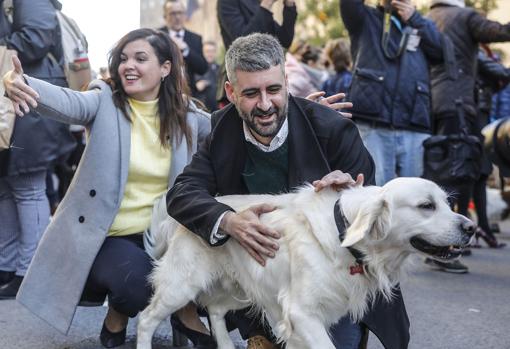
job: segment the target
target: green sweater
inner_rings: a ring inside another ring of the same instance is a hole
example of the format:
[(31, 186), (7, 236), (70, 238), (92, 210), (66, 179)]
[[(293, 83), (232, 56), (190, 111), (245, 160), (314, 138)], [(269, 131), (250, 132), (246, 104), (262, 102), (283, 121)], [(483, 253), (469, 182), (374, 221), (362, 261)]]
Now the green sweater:
[(246, 141), (247, 149), (247, 157), (243, 174), (243, 178), (248, 190), (252, 194), (276, 194), (288, 191), (288, 138), (279, 148), (271, 152), (264, 152), (251, 143)]

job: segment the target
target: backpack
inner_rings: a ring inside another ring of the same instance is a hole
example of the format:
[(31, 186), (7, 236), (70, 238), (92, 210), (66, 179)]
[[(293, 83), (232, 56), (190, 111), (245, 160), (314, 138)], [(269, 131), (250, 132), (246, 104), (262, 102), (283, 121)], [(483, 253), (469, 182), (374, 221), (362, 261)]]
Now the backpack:
[[(64, 71), (68, 85), (71, 89), (80, 91), (87, 87), (92, 78), (92, 73), (88, 55), (88, 44), (85, 36), (81, 31), (76, 23), (73, 19), (61, 12), (59, 8), (53, 4), (56, 9), (56, 13), (60, 29), (64, 63)], [(53, 55), (49, 53), (50, 59), (57, 61)]]
[[(49, 0), (55, 9), (60, 32), (64, 63), (63, 67), (65, 75), (69, 88), (79, 91), (85, 89), (92, 79), (92, 72), (88, 56), (88, 44), (85, 36), (81, 31), (76, 23), (73, 19), (61, 12), (62, 5), (56, 0)], [(13, 0), (4, 0), (4, 11), (8, 20), (12, 23)], [(59, 60), (49, 51), (48, 56), (56, 65), (59, 65)]]

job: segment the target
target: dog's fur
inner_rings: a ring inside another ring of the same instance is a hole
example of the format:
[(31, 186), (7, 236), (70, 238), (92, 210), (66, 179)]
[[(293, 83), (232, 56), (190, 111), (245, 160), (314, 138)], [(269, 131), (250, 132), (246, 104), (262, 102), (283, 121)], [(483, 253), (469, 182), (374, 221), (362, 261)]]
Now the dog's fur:
[[(225, 203), (239, 211), (260, 203), (276, 205), (277, 209), (260, 217), (262, 223), (281, 232), (280, 247), (275, 258), (268, 260), (266, 267), (260, 266), (233, 238), (221, 247), (210, 247), (199, 237), (169, 218), (164, 224), (163, 232), (168, 235), (167, 244), (161, 243), (165, 252), (158, 262), (151, 278), (155, 292), (150, 304), (141, 314), (138, 326), (138, 349), (151, 348), (151, 338), (158, 324), (165, 318), (192, 300), (208, 307), (213, 332), (221, 349), (233, 349), (223, 317), (227, 311), (253, 305), (265, 312), (279, 340), (287, 343), (288, 349), (303, 348), (335, 349), (327, 333), (327, 328), (347, 313), (355, 320), (359, 320), (367, 310), (368, 301), (378, 292), (390, 299), (392, 287), (398, 282), (405, 261), (410, 254), (418, 251), (411, 243), (412, 238), (427, 242), (428, 247), (441, 246), (441, 253), (435, 253), (435, 258), (458, 256), (458, 252), (445, 253), (450, 245), (466, 246), (474, 230), (474, 224), (466, 218), (451, 211), (446, 200), (446, 195), (435, 183), (419, 178), (398, 178), (381, 187), (356, 187), (338, 193), (328, 188), (316, 193), (310, 185), (294, 193), (278, 195), (252, 195), (219, 197), (218, 201)], [(340, 198), (344, 215), (350, 224), (341, 244), (334, 218), (334, 204)], [(350, 275), (350, 267), (355, 265), (355, 259), (348, 250), (349, 245), (364, 253), (364, 274)], [(420, 248), (431, 253), (434, 249)]]

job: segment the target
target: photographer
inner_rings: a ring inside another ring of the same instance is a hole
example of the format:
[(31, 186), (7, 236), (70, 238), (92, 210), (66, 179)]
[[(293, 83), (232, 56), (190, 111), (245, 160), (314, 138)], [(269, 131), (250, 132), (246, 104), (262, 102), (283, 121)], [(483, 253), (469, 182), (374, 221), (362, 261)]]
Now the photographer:
[(396, 176), (421, 176), (423, 167), (423, 151), (422, 144), (432, 131), (432, 124), (430, 116), (429, 65), (441, 63), (443, 59), (440, 35), (433, 23), (419, 14), (410, 0), (393, 1), (381, 0), (376, 8), (365, 5), (363, 0), (340, 0), (341, 16), (349, 33), (354, 61), (353, 77), (349, 97), (354, 106), (352, 110), (353, 118), (357, 124), (364, 142), (376, 162), (376, 183), (381, 186)]

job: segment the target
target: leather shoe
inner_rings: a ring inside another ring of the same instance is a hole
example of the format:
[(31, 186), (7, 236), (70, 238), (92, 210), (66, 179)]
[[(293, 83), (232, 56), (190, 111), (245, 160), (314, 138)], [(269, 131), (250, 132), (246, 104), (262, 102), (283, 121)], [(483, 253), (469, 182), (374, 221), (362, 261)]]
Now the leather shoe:
[(103, 326), (100, 335), (100, 340), (102, 345), (106, 348), (112, 348), (117, 347), (125, 343), (126, 337), (126, 328), (119, 332), (112, 332), (107, 328), (105, 323), (103, 323)]
[(8, 283), (9, 282), (14, 278), (15, 273), (13, 272), (11, 272), (0, 270), (0, 286), (1, 286)]
[(12, 280), (5, 284), (0, 287), (0, 300), (7, 299), (15, 299), (17, 293), (23, 280), (23, 278), (24, 277), (15, 275), (12, 279)]
[(247, 348), (248, 349), (278, 349), (278, 347), (267, 339), (267, 338), (261, 335), (255, 335), (257, 336), (249, 337), (247, 343), (248, 343)]

